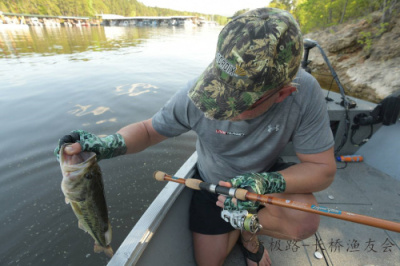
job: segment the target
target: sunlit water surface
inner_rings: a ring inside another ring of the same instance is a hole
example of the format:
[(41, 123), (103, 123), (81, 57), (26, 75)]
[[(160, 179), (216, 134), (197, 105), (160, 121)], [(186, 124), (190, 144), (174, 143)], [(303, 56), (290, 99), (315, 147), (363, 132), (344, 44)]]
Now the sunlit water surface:
[[(197, 77), (213, 59), (219, 28), (132, 27), (52, 28), (31, 27), (24, 29), (0, 29), (0, 119), (1, 123), (0, 138), (1, 155), (0, 166), (0, 216), (1, 226), (0, 265), (105, 265), (108, 261), (105, 255), (93, 253), (93, 239), (78, 228), (77, 221), (69, 205), (65, 204), (60, 186), (62, 177), (59, 165), (54, 156), (53, 151), (60, 137), (75, 129), (83, 129), (99, 135), (112, 134), (125, 125), (149, 118), (162, 107), (167, 100), (189, 80)], [(153, 180), (152, 173), (158, 169), (173, 174), (193, 152), (196, 136), (191, 132), (176, 138), (170, 139), (139, 154), (100, 161), (113, 232), (112, 247), (116, 251), (128, 233), (164, 185)]]

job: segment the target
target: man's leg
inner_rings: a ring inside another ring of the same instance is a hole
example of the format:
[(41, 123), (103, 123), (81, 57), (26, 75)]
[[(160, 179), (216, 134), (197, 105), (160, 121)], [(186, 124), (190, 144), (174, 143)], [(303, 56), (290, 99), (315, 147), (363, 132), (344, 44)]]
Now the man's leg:
[[(319, 224), (319, 215), (267, 204), (258, 213), (259, 220), (263, 228), (258, 234), (265, 235), (280, 239), (293, 240), (301, 240), (309, 237), (317, 231)], [(276, 197), (312, 204), (317, 204), (315, 197), (311, 194), (286, 194), (271, 194), (271, 196)], [(257, 236), (253, 236), (250, 232), (242, 231), (242, 242), (245, 248), (252, 253), (256, 253), (258, 249), (258, 244), (259, 242)], [(263, 266), (268, 266), (272, 264), (266, 249), (264, 249), (264, 256), (258, 265)], [(248, 259), (246, 264), (249, 266), (256, 265), (258, 264)]]
[[(314, 234), (318, 227), (319, 223), (319, 215), (313, 214), (272, 205), (267, 205), (258, 212), (259, 221), (264, 226), (259, 234), (268, 235), (280, 239), (298, 240), (306, 238)], [(240, 233), (237, 229), (228, 233), (210, 235), (193, 232), (193, 238), (195, 257), (198, 265), (222, 265), (228, 255), (237, 241)], [(271, 196), (283, 198), (311, 204), (317, 204), (315, 197), (311, 194), (284, 194), (271, 194)], [(257, 236), (254, 236), (248, 232), (243, 231), (241, 236), (243, 245), (249, 252), (256, 253), (258, 249), (258, 241)], [(258, 265), (263, 266), (268, 266), (272, 264), (267, 251), (268, 250), (264, 250), (264, 254), (262, 259)], [(247, 260), (247, 265), (251, 266), (258, 264), (250, 260)], [(217, 221), (222, 220), (219, 216)]]
[[(231, 251), (240, 235), (240, 231), (233, 228), (230, 223), (225, 222), (221, 217), (221, 213), (222, 209), (216, 205), (217, 195), (204, 191), (200, 191), (194, 190), (191, 202), (189, 214), (190, 212), (189, 226), (193, 236), (194, 254), (198, 266), (217, 266), (222, 265), (227, 256)], [(194, 178), (201, 179), (197, 172)]]
[(193, 240), (195, 257), (196, 261), (199, 266), (217, 266), (222, 265), (224, 261), (236, 243), (238, 239), (240, 234), (240, 230), (235, 230), (228, 233), (216, 235), (207, 235), (193, 232)]
[[(263, 228), (261, 234), (267, 235), (278, 239), (299, 240), (307, 238), (314, 234), (318, 228), (320, 219), (319, 215), (291, 209), (267, 204), (265, 204), (265, 207), (258, 211), (258, 216)], [(317, 201), (312, 193), (306, 194), (292, 194), (282, 193), (280, 194), (269, 194), (273, 197), (313, 204), (317, 204)], [(271, 167), (269, 171), (281, 171), (295, 164), (296, 163), (284, 161), (280, 156), (272, 167)]]
[[(283, 207), (266, 204), (258, 213), (259, 220), (263, 227), (261, 234), (267, 235), (275, 238), (291, 240), (300, 240), (305, 239), (313, 235), (318, 229), (320, 219), (319, 215)], [(310, 204), (318, 204), (313, 194), (287, 194), (283, 193), (281, 194), (271, 194), (271, 196)]]

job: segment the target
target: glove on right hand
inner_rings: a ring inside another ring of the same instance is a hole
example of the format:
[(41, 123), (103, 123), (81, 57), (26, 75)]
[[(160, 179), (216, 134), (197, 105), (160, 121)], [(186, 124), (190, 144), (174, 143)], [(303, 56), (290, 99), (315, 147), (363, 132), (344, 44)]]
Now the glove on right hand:
[[(248, 190), (254, 193), (260, 194), (281, 193), (285, 191), (286, 187), (286, 183), (282, 175), (278, 172), (266, 172), (264, 173), (250, 173), (242, 175), (237, 176), (231, 179), (232, 187), (237, 188), (243, 188)], [(224, 210), (241, 210), (256, 211), (259, 205), (259, 202), (245, 201), (237, 200), (237, 204), (234, 204), (231, 197), (227, 197), (224, 203)]]

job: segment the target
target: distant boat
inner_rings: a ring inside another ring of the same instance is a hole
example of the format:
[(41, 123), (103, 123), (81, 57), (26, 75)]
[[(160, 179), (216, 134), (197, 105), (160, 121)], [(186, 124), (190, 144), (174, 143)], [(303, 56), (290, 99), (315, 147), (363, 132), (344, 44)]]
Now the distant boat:
[(200, 20), (199, 22), (199, 26), (204, 27), (214, 27), (218, 25), (218, 23), (214, 21)]
[(173, 19), (172, 18), (169, 22), (169, 26), (177, 26), (178, 24), (177, 20)]
[(126, 27), (130, 25), (128, 20), (123, 20), (125, 21), (121, 21), (119, 24), (119, 26), (126, 26)]
[(14, 16), (10, 18), (11, 17), (5, 17), (1, 14), (3, 14), (0, 10), (0, 28), (6, 29), (10, 29), (12, 28), (16, 29), (21, 28), (28, 28), (28, 25), (27, 25), (25, 20), (24, 17), (20, 17)]
[(197, 26), (197, 25), (193, 23), (192, 19), (188, 18), (186, 19), (182, 19), (178, 20), (178, 26), (190, 27), (194, 27)]
[(29, 29), (29, 25), (25, 24), (6, 24), (0, 23), (0, 29)]

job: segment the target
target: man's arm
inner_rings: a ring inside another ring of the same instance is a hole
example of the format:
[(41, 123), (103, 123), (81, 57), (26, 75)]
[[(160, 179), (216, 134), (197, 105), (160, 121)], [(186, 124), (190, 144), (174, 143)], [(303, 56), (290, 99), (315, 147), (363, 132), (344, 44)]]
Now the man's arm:
[[(127, 148), (126, 154), (135, 153), (139, 152), (145, 149), (168, 138), (160, 134), (153, 128), (152, 123), (152, 118), (141, 122), (131, 124), (121, 129), (117, 132), (123, 137)], [(77, 154), (81, 152), (82, 148), (79, 143), (73, 143), (65, 149), (65, 152), (70, 155)]]
[[(284, 179), (286, 188), (284, 193), (297, 194), (306, 194), (320, 191), (328, 187), (333, 182), (336, 171), (336, 163), (334, 157), (334, 152), (333, 147), (326, 151), (315, 154), (302, 154), (296, 153), (301, 162), (300, 163), (289, 167), (281, 171), (278, 171)], [(224, 209), (227, 196), (220, 195), (216, 204), (220, 207)], [(233, 187), (230, 182), (219, 181), (219, 185), (229, 187)], [(236, 204), (236, 199), (233, 199), (232, 203)]]
[(121, 134), (125, 141), (127, 148), (126, 154), (136, 153), (141, 151), (168, 138), (160, 134), (153, 128), (152, 123), (152, 119), (147, 120), (136, 123), (131, 124), (119, 130), (117, 133)]
[(333, 147), (323, 152), (314, 154), (303, 154), (297, 153), (300, 163), (278, 172), (280, 172), (285, 179), (286, 185), (285, 193), (310, 193), (320, 191), (327, 188), (333, 181), (336, 170), (336, 164), (334, 156), (334, 149)]

